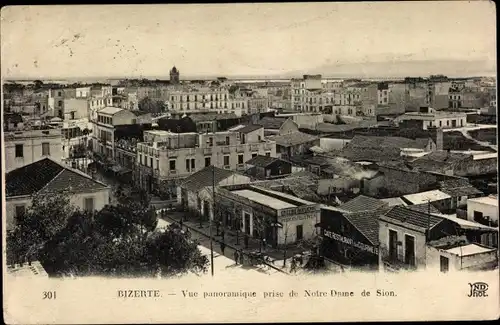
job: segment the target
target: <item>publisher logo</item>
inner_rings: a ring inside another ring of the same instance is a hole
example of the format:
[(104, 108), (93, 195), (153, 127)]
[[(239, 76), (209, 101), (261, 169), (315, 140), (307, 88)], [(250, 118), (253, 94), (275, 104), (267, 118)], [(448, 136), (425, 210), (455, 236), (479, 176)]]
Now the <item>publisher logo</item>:
[(488, 284), (483, 282), (476, 282), (474, 283), (469, 283), (470, 288), (470, 292), (468, 296), (469, 297), (487, 297)]

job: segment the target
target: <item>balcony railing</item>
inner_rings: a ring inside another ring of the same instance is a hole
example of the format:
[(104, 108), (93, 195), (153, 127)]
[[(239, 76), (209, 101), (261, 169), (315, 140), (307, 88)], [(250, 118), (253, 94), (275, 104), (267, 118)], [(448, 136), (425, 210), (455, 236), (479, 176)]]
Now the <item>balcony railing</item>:
[(251, 146), (250, 144), (250, 150), (253, 151), (259, 151), (261, 147), (261, 145), (252, 144)]
[(239, 153), (241, 153), (245, 152), (245, 150), (246, 146), (244, 145), (239, 145), (236, 147), (236, 151)]
[(231, 148), (229, 146), (225, 146), (223, 147), (222, 148), (222, 152), (225, 153), (231, 153)]
[(205, 155), (207, 155), (212, 154), (213, 150), (213, 148), (211, 147), (207, 148), (203, 148), (205, 149), (203, 150)]

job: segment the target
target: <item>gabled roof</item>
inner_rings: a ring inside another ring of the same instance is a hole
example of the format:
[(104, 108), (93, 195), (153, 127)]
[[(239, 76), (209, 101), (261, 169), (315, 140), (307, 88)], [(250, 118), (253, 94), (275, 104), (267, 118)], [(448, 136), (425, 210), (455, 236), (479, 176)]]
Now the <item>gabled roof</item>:
[(388, 207), (388, 204), (378, 199), (362, 195), (360, 195), (355, 198), (339, 206), (342, 209), (351, 212), (373, 211), (381, 208)]
[(260, 167), (266, 167), (278, 160), (280, 160), (279, 158), (267, 156), (259, 155), (257, 155), (246, 162), (246, 164), (247, 164)]
[(379, 215), (383, 213), (377, 211), (362, 211), (364, 212), (343, 213), (344, 217), (360, 232), (375, 246), (377, 246), (379, 242)]
[(288, 134), (275, 136), (271, 139), (274, 141), (279, 145), (284, 147), (288, 147), (306, 143), (319, 139), (318, 137), (305, 133), (298, 131), (297, 132), (293, 132)]
[(465, 179), (457, 179), (455, 180), (448, 180), (439, 182), (440, 190), (445, 193), (453, 197), (466, 196), (472, 195), (476, 195), (484, 194), (473, 186)]
[(109, 187), (98, 181), (94, 180), (89, 176), (81, 172), (67, 168), (49, 158), (45, 158), (7, 173), (5, 180), (6, 196), (9, 197), (31, 195), (41, 191), (48, 192), (55, 192), (63, 190), (69, 190), (74, 193), (84, 193)]
[(424, 229), (429, 229), (435, 226), (439, 223), (445, 219), (434, 215), (412, 210), (407, 207), (399, 206), (395, 206), (390, 210), (383, 216), (400, 222), (407, 223), (420, 228)]
[(440, 214), (441, 212), (431, 204), (425, 203), (421, 203), (423, 204), (407, 205), (406, 206), (407, 208), (412, 210), (415, 211), (421, 212), (426, 214), (430, 212), (432, 214)]
[(252, 124), (251, 125), (247, 125), (237, 129), (236, 131), (242, 133), (249, 133), (257, 130), (263, 128), (263, 126), (262, 125)]
[(188, 177), (182, 182), (180, 186), (190, 191), (197, 192), (205, 187), (212, 186), (214, 182), (216, 185), (225, 179), (237, 173), (233, 171), (218, 168), (211, 165), (193, 174)]

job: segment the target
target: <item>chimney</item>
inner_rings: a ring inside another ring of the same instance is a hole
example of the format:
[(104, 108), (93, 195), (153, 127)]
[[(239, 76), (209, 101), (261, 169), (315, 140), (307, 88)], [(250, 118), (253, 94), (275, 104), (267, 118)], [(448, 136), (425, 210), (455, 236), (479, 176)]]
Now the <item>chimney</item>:
[(432, 127), (433, 128), (428, 128), (430, 135), (431, 139), (435, 142), (436, 146), (436, 150), (439, 151), (443, 150), (443, 132), (442, 128)]

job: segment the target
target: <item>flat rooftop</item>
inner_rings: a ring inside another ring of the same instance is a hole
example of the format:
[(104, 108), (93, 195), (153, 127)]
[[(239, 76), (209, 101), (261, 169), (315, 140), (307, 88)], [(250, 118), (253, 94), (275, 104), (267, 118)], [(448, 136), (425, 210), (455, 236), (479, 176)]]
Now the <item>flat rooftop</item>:
[(486, 197), (472, 198), (467, 201), (473, 202), (485, 204), (494, 206), (498, 206), (498, 196), (491, 195)]
[(468, 244), (468, 245), (456, 247), (446, 250), (447, 252), (460, 256), (466, 256), (484, 253), (490, 252), (496, 250), (493, 248), (488, 248), (480, 246), (476, 244)]
[(421, 204), (431, 202), (438, 201), (451, 198), (451, 196), (439, 190), (431, 190), (433, 191), (429, 191), (412, 194), (406, 195), (403, 196), (403, 198), (409, 201), (414, 204)]
[(280, 200), (260, 193), (252, 190), (245, 189), (241, 190), (231, 191), (233, 193), (246, 198), (257, 203), (264, 205), (277, 210), (297, 207), (297, 206)]

